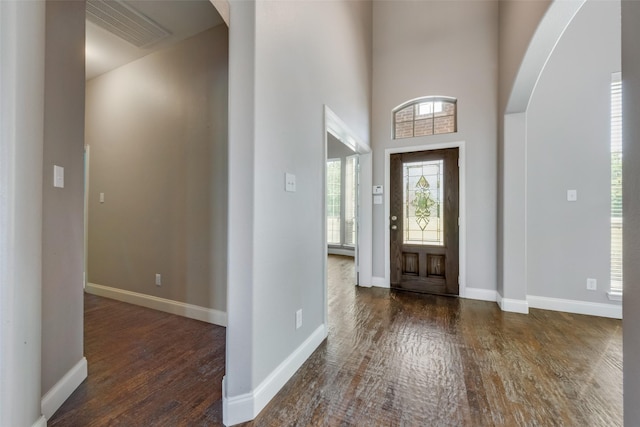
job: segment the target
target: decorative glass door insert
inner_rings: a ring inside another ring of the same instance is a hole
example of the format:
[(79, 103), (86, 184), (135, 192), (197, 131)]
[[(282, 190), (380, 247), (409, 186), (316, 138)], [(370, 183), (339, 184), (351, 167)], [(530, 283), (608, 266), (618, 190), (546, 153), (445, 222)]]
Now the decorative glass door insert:
[(403, 163), (403, 228), (404, 234), (403, 238), (404, 244), (444, 246), (444, 216), (442, 211), (443, 207), (444, 185), (443, 174), (444, 162), (440, 159), (428, 161)]

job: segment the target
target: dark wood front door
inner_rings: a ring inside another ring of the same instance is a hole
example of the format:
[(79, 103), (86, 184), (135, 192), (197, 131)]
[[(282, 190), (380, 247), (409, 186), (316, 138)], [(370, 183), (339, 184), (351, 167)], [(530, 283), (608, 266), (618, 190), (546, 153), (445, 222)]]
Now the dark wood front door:
[(458, 148), (395, 154), (390, 157), (390, 257), (391, 274), (390, 283), (392, 288), (428, 293), (458, 295), (459, 253), (458, 219), (459, 215), (459, 183)]

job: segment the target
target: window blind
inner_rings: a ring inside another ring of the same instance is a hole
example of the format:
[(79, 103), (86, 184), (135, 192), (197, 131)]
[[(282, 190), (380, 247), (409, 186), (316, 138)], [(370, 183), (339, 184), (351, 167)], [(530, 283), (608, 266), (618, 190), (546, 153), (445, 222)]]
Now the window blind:
[(623, 241), (622, 181), (622, 90), (621, 73), (614, 73), (612, 76), (611, 89), (611, 134), (610, 138), (611, 156), (611, 280), (611, 291), (622, 293), (623, 285), (623, 267), (622, 263)]

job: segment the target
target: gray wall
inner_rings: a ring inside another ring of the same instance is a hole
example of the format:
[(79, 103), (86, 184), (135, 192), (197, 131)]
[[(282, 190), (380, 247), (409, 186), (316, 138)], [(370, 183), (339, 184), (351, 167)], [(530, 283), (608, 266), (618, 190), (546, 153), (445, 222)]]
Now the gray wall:
[[(373, 152), (373, 185), (384, 185), (384, 148), (408, 146), (466, 140), (467, 156), (466, 196), (467, 200), (467, 287), (496, 290), (496, 271), (497, 137), (498, 2), (472, 1), (434, 2), (374, 2), (374, 33), (372, 140)], [(446, 95), (458, 98), (458, 133), (396, 140), (391, 139), (391, 109), (408, 100), (425, 95)], [(373, 205), (373, 276), (384, 277), (384, 238), (385, 228), (384, 205)]]
[[(226, 311), (227, 143), (228, 64), (228, 31), (226, 25), (220, 25), (169, 48), (152, 54), (87, 82), (86, 142), (91, 148), (90, 168), (88, 278), (93, 283)], [(155, 273), (162, 273), (162, 287), (155, 286)], [(99, 193), (104, 193), (105, 203), (99, 203)]]
[(338, 158), (344, 160), (348, 156), (354, 155), (356, 153), (330, 133), (327, 133), (327, 159)]
[(42, 233), (42, 173), (44, 102), (45, 2), (15, 2), (1, 1), (0, 6), (0, 320), (3, 324), (0, 328), (0, 426), (29, 426), (44, 422), (40, 416), (41, 382), (41, 325)]
[[(46, 13), (45, 111), (44, 134), (42, 254), (42, 393), (46, 392), (83, 358), (83, 311), (84, 229), (83, 225), (84, 191), (83, 161), (84, 141), (84, 74), (85, 70), (84, 55), (85, 9), (83, 2), (71, 1), (47, 2)], [(64, 166), (64, 188), (53, 188), (53, 165)]]
[[(259, 2), (256, 7), (257, 46), (256, 51), (256, 82), (255, 209), (256, 213), (254, 225), (259, 233), (254, 236), (254, 272), (256, 280), (254, 318), (256, 354), (254, 381), (259, 382), (265, 378), (324, 321), (323, 247), (326, 243), (320, 232), (325, 216), (322, 200), (324, 153), (323, 104), (327, 104), (366, 142), (369, 138), (371, 5), (364, 2), (345, 1), (341, 2)], [(297, 175), (297, 193), (285, 193), (283, 186), (283, 175), (286, 170)], [(303, 311), (304, 321), (301, 329), (295, 330), (294, 313), (300, 307)]]
[[(512, 198), (507, 187), (515, 183), (504, 182), (507, 174), (510, 182), (514, 180), (510, 169), (505, 172), (505, 164), (506, 154), (504, 138), (504, 116), (507, 104), (513, 88), (515, 80), (528, 48), (541, 20), (552, 2), (551, 0), (530, 1), (502, 0), (499, 4), (499, 23), (498, 114), (498, 176), (497, 189), (498, 193), (497, 220), (497, 291), (501, 296), (505, 296), (504, 284), (506, 275), (510, 282), (513, 278), (513, 269), (517, 270), (515, 282), (524, 282), (524, 272), (520, 271), (520, 265), (524, 271), (525, 256), (524, 243), (519, 241), (520, 234), (524, 234), (524, 230), (519, 230), (518, 218), (524, 217), (524, 208), (516, 207), (516, 232), (511, 215), (514, 208), (512, 200), (505, 204), (505, 198)], [(513, 247), (514, 243), (522, 249), (514, 251)], [(515, 194), (522, 193), (524, 189), (516, 189)], [(512, 164), (515, 168), (522, 169), (520, 164)], [(509, 209), (508, 213), (509, 217), (505, 218), (505, 209)], [(520, 297), (525, 298), (526, 288)], [(517, 176), (517, 178), (524, 180), (524, 176)], [(510, 257), (506, 262), (504, 257)]]
[(640, 38), (640, 1), (622, 1), (622, 62), (623, 84), (623, 189), (624, 229), (624, 300), (623, 304), (624, 398), (624, 418), (625, 426), (640, 426), (640, 356), (640, 330), (638, 326), (640, 322), (640, 264), (638, 260), (640, 249), (640, 124), (637, 119), (640, 115), (640, 52), (638, 42)]
[[(364, 142), (369, 140), (369, 115), (371, 76), (371, 4), (367, 2), (344, 1), (324, 2), (232, 2), (230, 32), (230, 187), (235, 191), (230, 195), (229, 228), (229, 281), (226, 384), (228, 397), (235, 397), (252, 391), (324, 323), (324, 240), (323, 172), (326, 159), (323, 104), (328, 105)], [(297, 192), (288, 194), (284, 189), (284, 172), (294, 173), (297, 178)], [(295, 330), (295, 311), (303, 309), (303, 327)]]
[[(608, 300), (606, 293), (609, 289), (610, 271), (610, 95), (611, 73), (620, 71), (620, 3), (612, 1), (587, 1), (575, 17), (559, 41), (539, 79), (527, 111), (527, 203), (527, 293), (531, 295), (593, 302), (619, 304)], [(586, 277), (597, 278), (598, 292), (586, 290)], [(566, 194), (567, 189), (578, 189), (578, 202), (567, 202)]]
[(531, 40), (535, 33), (541, 20), (553, 0), (522, 1), (518, 0), (501, 0), (499, 7), (499, 111), (500, 115), (504, 114), (508, 99), (511, 93), (514, 81)]

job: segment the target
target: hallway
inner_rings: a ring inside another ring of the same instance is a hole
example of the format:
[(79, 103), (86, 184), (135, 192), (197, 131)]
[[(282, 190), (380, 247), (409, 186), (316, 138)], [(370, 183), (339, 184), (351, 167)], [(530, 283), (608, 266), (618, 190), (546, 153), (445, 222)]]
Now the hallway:
[[(615, 320), (532, 309), (529, 316), (502, 312), (495, 303), (391, 291), (378, 288), (359, 288), (351, 285), (354, 264), (350, 257), (329, 256), (329, 337), (254, 421), (244, 426), (393, 426), (495, 426), (553, 425), (622, 426), (622, 322)], [(93, 296), (85, 295), (85, 351), (89, 364), (89, 377), (49, 422), (48, 426), (201, 426), (222, 425), (220, 385), (224, 369), (224, 328)]]

